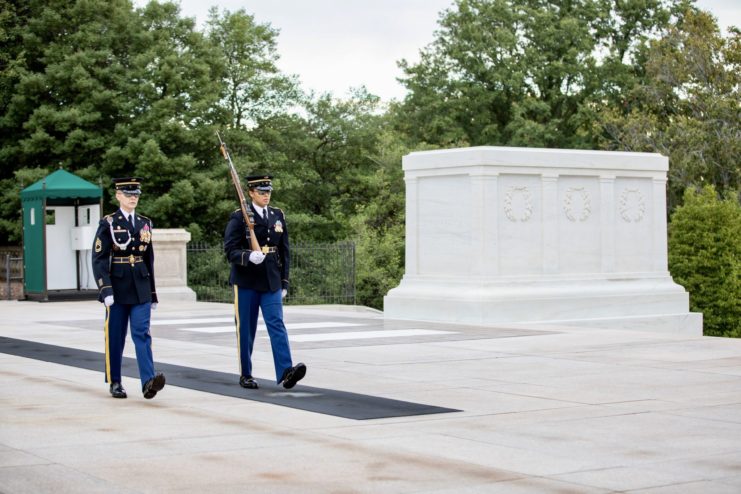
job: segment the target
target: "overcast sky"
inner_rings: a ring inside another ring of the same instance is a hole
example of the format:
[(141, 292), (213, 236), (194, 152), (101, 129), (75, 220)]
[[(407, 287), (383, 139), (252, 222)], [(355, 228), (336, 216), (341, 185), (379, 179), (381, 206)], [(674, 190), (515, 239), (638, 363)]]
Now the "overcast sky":
[[(280, 32), (278, 37), (279, 67), (284, 73), (298, 75), (303, 87), (318, 92), (331, 92), (338, 96), (345, 96), (349, 88), (365, 85), (370, 92), (386, 100), (403, 98), (405, 90), (395, 79), (403, 74), (396, 64), (401, 59), (417, 62), (419, 50), (432, 42), (440, 12), (453, 4), (453, 0), (179, 0), (182, 15), (196, 18), (198, 26), (202, 28), (210, 7), (214, 6), (234, 12), (242, 8), (262, 24), (268, 23)], [(714, 14), (723, 29), (733, 25), (741, 27), (741, 0), (699, 0), (696, 4)], [(136, 6), (145, 5), (149, 0), (133, 0)]]

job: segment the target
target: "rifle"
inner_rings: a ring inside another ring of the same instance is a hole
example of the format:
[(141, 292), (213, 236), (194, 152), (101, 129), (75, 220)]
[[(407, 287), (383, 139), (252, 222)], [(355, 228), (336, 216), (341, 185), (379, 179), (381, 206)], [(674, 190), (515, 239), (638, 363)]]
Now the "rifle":
[(262, 251), (254, 233), (254, 227), (255, 223), (254, 219), (254, 215), (245, 198), (244, 194), (237, 171), (232, 161), (228, 150), (226, 144), (222, 139), (218, 131), (216, 133), (220, 143), (220, 150), (222, 154), (227, 161), (229, 166), (231, 179), (233, 184), (236, 189), (239, 198), (241, 211), (249, 230), (250, 244), (253, 251), (263, 252)]

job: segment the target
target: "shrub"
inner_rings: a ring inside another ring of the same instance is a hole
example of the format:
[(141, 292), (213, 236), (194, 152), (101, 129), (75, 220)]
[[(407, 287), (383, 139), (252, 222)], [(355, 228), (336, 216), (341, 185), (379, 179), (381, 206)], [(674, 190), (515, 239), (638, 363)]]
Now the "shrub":
[(712, 186), (706, 186), (700, 190), (686, 189), (684, 196), (684, 205), (674, 210), (669, 227), (669, 267), (675, 281), (685, 287), (690, 292), (690, 310), (702, 313), (704, 320), (704, 334), (710, 336), (741, 337), (741, 207), (736, 199), (720, 199)]

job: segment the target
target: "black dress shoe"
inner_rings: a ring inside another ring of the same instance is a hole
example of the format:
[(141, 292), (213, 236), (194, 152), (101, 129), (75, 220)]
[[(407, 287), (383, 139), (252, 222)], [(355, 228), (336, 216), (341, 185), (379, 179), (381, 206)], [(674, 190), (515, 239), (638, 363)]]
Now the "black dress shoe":
[(244, 388), (251, 389), (258, 389), (259, 387), (258, 383), (255, 380), (252, 376), (241, 376), (239, 382), (240, 386)]
[(110, 386), (110, 394), (115, 398), (127, 398), (126, 392), (120, 382), (112, 382)]
[(294, 387), (296, 383), (302, 379), (305, 376), (307, 369), (306, 365), (302, 363), (298, 363), (298, 364), (285, 370), (281, 379), (284, 388), (289, 389)]
[(157, 372), (155, 376), (146, 382), (143, 388), (144, 399), (152, 399), (157, 393), (159, 391), (163, 389), (165, 385), (165, 376), (161, 373)]

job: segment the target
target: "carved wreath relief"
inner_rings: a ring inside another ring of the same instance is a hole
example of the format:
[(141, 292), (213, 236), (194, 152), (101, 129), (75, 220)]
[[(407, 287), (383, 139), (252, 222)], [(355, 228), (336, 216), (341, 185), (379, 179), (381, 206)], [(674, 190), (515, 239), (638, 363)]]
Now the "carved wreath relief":
[(645, 214), (646, 204), (643, 196), (639, 189), (635, 188), (627, 188), (620, 194), (619, 211), (621, 216), (624, 221), (629, 223), (634, 222), (636, 223), (641, 221)]
[(591, 199), (589, 194), (584, 187), (571, 187), (566, 191), (564, 199), (563, 209), (567, 218), (573, 222), (582, 222), (587, 220), (591, 213)]
[(507, 191), (504, 198), (504, 211), (507, 218), (513, 222), (526, 222), (531, 218), (533, 210), (532, 197), (528, 186), (510, 186)]

